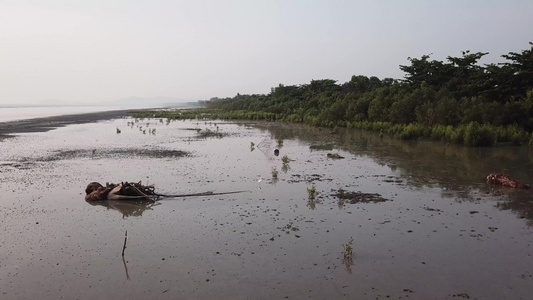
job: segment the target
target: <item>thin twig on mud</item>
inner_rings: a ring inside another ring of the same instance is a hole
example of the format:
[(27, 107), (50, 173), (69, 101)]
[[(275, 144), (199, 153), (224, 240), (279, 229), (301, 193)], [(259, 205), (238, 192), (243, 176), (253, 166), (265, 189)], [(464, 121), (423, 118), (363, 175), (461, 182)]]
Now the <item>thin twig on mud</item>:
[(127, 238), (127, 231), (126, 229), (124, 243), (122, 251), (122, 257), (124, 257), (124, 253), (126, 248)]

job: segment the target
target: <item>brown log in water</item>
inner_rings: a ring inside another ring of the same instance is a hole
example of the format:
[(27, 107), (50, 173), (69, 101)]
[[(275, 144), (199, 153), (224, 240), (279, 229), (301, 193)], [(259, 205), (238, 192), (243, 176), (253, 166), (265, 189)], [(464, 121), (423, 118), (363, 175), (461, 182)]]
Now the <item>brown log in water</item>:
[(531, 185), (521, 183), (506, 176), (502, 174), (492, 174), (492, 173), (487, 176), (487, 183), (509, 187), (521, 189), (529, 189)]

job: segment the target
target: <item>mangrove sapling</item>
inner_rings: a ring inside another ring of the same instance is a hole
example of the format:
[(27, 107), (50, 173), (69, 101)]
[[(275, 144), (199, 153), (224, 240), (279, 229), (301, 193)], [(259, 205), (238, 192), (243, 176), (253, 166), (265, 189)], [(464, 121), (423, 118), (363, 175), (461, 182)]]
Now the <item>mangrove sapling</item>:
[(119, 134), (121, 133), (121, 131), (117, 126), (116, 131), (116, 133)]
[(342, 245), (343, 251), (343, 255), (345, 260), (349, 260), (351, 261), (353, 257), (353, 236), (347, 243), (343, 243)]
[(284, 142), (282, 138), (277, 138), (276, 142), (277, 141), (278, 148), (281, 148), (283, 146), (283, 142)]
[(317, 194), (315, 186), (310, 187), (312, 188), (307, 188), (308, 195), (309, 199), (315, 199), (316, 194)]
[(290, 161), (289, 157), (286, 155), (285, 154), (282, 158), (283, 165), (284, 164), (288, 164)]

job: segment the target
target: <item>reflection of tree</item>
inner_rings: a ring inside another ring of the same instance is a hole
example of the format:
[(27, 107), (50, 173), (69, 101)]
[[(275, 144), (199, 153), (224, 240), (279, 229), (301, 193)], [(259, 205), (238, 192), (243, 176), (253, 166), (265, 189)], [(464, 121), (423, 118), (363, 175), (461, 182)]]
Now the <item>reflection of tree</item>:
[(533, 156), (527, 147), (512, 147), (498, 146), (487, 148), (474, 148), (427, 141), (404, 141), (386, 137), (380, 137), (377, 133), (339, 128), (336, 134), (332, 135), (324, 129), (295, 124), (268, 123), (267, 129), (275, 136), (282, 136), (286, 139), (298, 139), (309, 144), (311, 150), (319, 151), (316, 145), (323, 145), (336, 144), (333, 148), (349, 152), (355, 155), (368, 156), (380, 165), (387, 166), (394, 172), (398, 173), (409, 186), (421, 189), (429, 187), (437, 187), (441, 189), (443, 197), (452, 198), (457, 201), (474, 201), (479, 197), (479, 193), (488, 193), (501, 197), (505, 195), (509, 202), (498, 206), (503, 209), (509, 209), (528, 219), (533, 221), (533, 204), (523, 200), (523, 192), (501, 191), (494, 193), (486, 182), (486, 176), (491, 173), (503, 173), (522, 183), (530, 183), (530, 171), (533, 167)]
[(531, 202), (532, 195), (530, 191), (518, 190), (506, 187), (493, 186), (492, 190), (492, 194), (506, 198), (496, 204), (496, 207), (502, 210), (508, 210), (512, 211), (517, 214), (520, 218), (528, 220), (528, 225), (533, 227), (533, 206)]
[(153, 207), (162, 204), (158, 202), (140, 201), (98, 201), (96, 202), (86, 202), (94, 206), (103, 206), (109, 209), (116, 210), (123, 214), (123, 218), (133, 216), (140, 217), (144, 211), (149, 210)]

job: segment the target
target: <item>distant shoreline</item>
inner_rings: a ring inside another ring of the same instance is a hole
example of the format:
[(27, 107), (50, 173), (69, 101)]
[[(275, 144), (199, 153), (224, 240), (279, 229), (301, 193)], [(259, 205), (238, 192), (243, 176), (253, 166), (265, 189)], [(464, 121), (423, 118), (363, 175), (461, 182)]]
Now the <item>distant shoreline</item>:
[(87, 113), (71, 114), (22, 120), (3, 122), (0, 123), (0, 140), (11, 137), (18, 133), (39, 132), (45, 132), (60, 127), (73, 124), (79, 124), (96, 122), (98, 121), (130, 116), (135, 112), (145, 110), (148, 108), (144, 108), (142, 109), (132, 109), (116, 110), (96, 112)]

